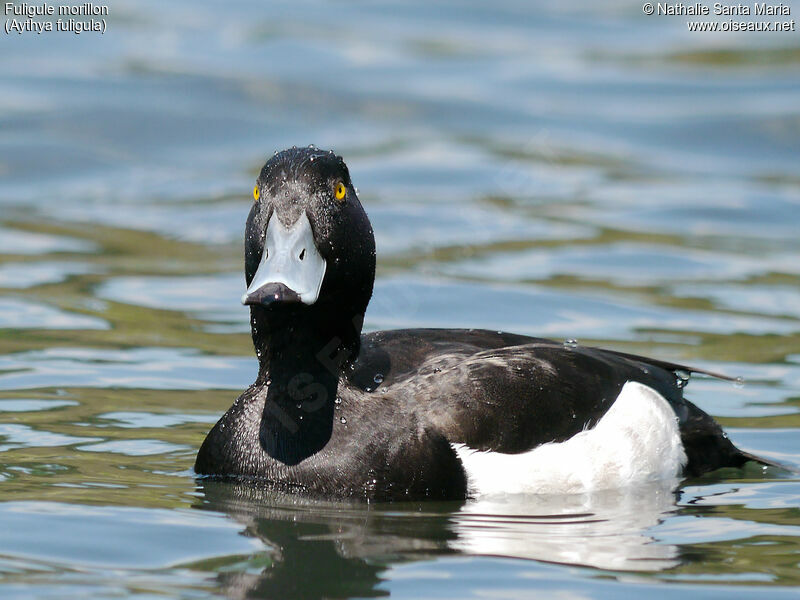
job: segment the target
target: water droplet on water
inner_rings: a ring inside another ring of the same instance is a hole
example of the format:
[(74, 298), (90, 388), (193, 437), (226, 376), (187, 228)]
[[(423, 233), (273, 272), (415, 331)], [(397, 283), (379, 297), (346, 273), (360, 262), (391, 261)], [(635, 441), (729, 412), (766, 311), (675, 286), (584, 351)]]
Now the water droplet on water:
[(739, 388), (744, 387), (745, 383), (746, 383), (744, 378), (740, 376), (739, 376), (735, 378), (734, 382), (733, 382), (735, 387)]
[(341, 424), (345, 424), (347, 423), (347, 419), (343, 416), (341, 417), (340, 418), (340, 422)]
[(383, 382), (384, 380), (384, 375), (380, 373), (377, 373), (374, 377), (374, 382), (377, 384), (379, 384)]
[(563, 342), (563, 346), (567, 348), (575, 348), (579, 345), (577, 340), (575, 339), (569, 338), (571, 339), (567, 339)]

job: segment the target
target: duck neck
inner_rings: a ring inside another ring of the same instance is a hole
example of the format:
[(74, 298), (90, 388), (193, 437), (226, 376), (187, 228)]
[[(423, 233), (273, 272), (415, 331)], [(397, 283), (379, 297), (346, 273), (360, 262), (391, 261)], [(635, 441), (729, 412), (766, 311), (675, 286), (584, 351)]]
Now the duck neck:
[(336, 397), (341, 372), (358, 356), (361, 318), (344, 325), (333, 320), (312, 307), (293, 307), (284, 310), (268, 312), (260, 307), (252, 307), (252, 321), (253, 337), (260, 363), (259, 376), (256, 383), (268, 387), (259, 432), (261, 446), (273, 458), (289, 465), (296, 464), (322, 449), (331, 438)]

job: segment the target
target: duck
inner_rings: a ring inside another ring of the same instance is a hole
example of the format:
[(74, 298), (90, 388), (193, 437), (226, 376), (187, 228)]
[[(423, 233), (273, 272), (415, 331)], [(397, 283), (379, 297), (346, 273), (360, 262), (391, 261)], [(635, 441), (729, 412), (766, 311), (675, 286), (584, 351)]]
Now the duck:
[(690, 374), (723, 375), (667, 361), (577, 344), (490, 330), (425, 328), (361, 332), (375, 281), (376, 251), (374, 232), (342, 156), (311, 146), (281, 150), (267, 160), (256, 180), (244, 235), (245, 305), (249, 307), (251, 336), (260, 367), (256, 378), (212, 428), (199, 448), (194, 468), (198, 477), (246, 482), (278, 492), (324, 498), (375, 501), (461, 500), (495, 494), (572, 494), (696, 476), (723, 467), (740, 468), (748, 461), (766, 462), (737, 448), (714, 419), (683, 396)]

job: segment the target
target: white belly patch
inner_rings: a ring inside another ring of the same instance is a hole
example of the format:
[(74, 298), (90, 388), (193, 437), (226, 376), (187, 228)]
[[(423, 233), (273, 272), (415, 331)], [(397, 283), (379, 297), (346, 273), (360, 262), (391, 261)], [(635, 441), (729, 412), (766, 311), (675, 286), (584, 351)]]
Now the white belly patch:
[(544, 444), (525, 453), (513, 454), (475, 450), (463, 444), (451, 444), (462, 462), (467, 475), (470, 495), (485, 495), (525, 493), (532, 494), (558, 494), (581, 493), (622, 487), (654, 481), (672, 479), (679, 476), (687, 461), (681, 440), (676, 415), (664, 397), (648, 386), (630, 380), (623, 387), (613, 405), (592, 429), (583, 431), (563, 442)]

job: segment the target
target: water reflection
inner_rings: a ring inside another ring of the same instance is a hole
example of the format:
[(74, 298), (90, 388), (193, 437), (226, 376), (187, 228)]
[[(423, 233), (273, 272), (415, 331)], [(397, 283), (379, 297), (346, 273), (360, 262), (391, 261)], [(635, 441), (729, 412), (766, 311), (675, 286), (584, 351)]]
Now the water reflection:
[(674, 491), (677, 481), (621, 489), (600, 491), (590, 494), (525, 496), (510, 496), (499, 498), (489, 498), (467, 503), (454, 518), (453, 531), (458, 535), (450, 547), (467, 553), (529, 559), (607, 569), (635, 571), (642, 570), (650, 571), (667, 569), (677, 564), (677, 548), (670, 544), (661, 544), (648, 533), (648, 529), (676, 510), (677, 495)]
[(387, 594), (379, 586), (383, 571), (393, 563), (429, 559), (436, 555), (457, 554), (510, 557), (614, 570), (664, 570), (679, 564), (676, 545), (660, 543), (647, 531), (676, 510), (677, 494), (672, 490), (675, 482), (583, 495), (561, 496), (513, 496), (449, 503), (395, 504), (368, 505), (325, 502), (289, 496), (248, 485), (204, 480), (200, 482), (201, 499), (195, 507), (226, 513), (244, 527), (243, 535), (260, 539), (271, 550), (263, 568), (253, 569), (257, 561), (219, 572), (217, 578), (229, 596), (239, 598), (282, 597), (302, 598), (323, 597), (373, 597)]

